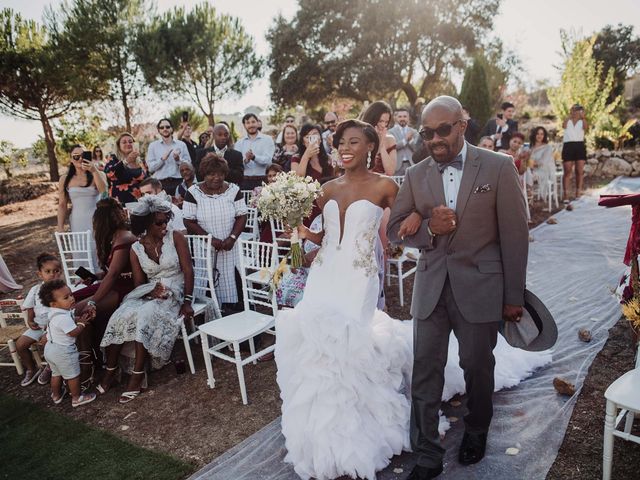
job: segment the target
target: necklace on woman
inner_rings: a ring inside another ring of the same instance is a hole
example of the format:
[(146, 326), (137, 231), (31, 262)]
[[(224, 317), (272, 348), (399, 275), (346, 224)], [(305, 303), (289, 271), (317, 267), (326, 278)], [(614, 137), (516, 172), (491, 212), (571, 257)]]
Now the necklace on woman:
[(149, 248), (153, 249), (153, 251), (155, 254), (155, 258), (160, 259), (160, 255), (162, 243), (162, 239), (158, 242), (153, 242), (149, 237), (145, 237), (146, 243), (148, 244)]

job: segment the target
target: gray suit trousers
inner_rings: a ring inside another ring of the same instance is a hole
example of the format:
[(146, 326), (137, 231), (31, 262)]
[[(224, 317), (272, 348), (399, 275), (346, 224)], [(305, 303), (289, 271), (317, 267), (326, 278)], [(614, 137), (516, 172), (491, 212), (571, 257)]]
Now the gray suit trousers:
[(497, 341), (499, 321), (486, 323), (469, 323), (463, 317), (456, 304), (448, 277), (434, 311), (425, 319), (414, 319), (414, 362), (412, 384), (411, 440), (413, 450), (418, 456), (417, 464), (425, 467), (434, 468), (442, 462), (445, 451), (441, 445), (438, 430), (439, 419), (438, 415), (444, 383), (444, 369), (447, 361), (450, 333), (453, 329), (459, 343), (460, 366), (463, 370), (466, 385), (468, 414), (464, 418), (465, 428), (468, 433), (487, 433), (493, 413), (492, 397), (494, 389), (494, 372), (495, 360), (492, 353)]

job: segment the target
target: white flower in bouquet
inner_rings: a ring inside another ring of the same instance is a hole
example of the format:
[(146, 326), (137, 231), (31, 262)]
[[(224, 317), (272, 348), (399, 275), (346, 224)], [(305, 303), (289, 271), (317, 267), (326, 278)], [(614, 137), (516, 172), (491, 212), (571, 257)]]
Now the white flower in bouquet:
[(284, 222), (292, 229), (291, 246), (291, 267), (298, 267), (302, 265), (302, 252), (300, 243), (297, 237), (296, 227), (302, 224), (303, 219), (311, 214), (314, 201), (322, 195), (321, 185), (310, 177), (300, 177), (294, 172), (280, 172), (273, 183), (264, 185), (256, 202), (260, 217), (267, 220), (271, 219)]

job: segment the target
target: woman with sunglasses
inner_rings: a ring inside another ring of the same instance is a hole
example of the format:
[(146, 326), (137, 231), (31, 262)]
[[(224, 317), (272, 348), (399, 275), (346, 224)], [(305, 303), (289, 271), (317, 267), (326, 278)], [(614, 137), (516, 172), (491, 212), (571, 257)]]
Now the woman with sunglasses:
[(105, 163), (104, 153), (103, 152), (100, 146), (96, 145), (94, 147), (92, 151), (92, 160), (100, 171), (104, 171)]
[[(120, 354), (130, 358), (131, 375), (126, 390), (120, 397), (120, 403), (127, 403), (136, 398), (147, 385), (146, 362), (150, 356), (152, 368), (159, 368), (168, 362), (183, 319), (191, 319), (194, 313), (192, 308), (194, 276), (190, 253), (184, 235), (167, 227), (173, 215), (170, 202), (157, 196), (149, 195), (140, 199), (131, 209), (131, 219), (132, 233), (139, 236), (139, 240), (132, 245), (130, 258), (135, 289), (125, 297), (124, 301), (111, 317), (100, 345), (106, 349), (107, 361), (107, 372), (115, 372)], [(97, 388), (100, 393), (105, 393), (110, 386), (106, 376)], [(130, 346), (126, 349), (122, 348), (126, 344)]]
[(183, 205), (184, 223), (189, 234), (206, 235), (211, 234), (213, 238), (213, 246), (215, 250), (215, 267), (219, 275), (215, 290), (219, 304), (235, 307), (239, 299), (236, 284), (236, 271), (237, 255), (236, 242), (245, 227), (247, 212), (247, 206), (237, 184), (224, 181), (230, 169), (225, 160), (210, 151), (202, 160), (199, 167), (199, 177), (204, 180), (190, 187), (184, 198)]
[(79, 145), (74, 145), (71, 151), (69, 168), (66, 174), (62, 175), (59, 181), (59, 191), (57, 221), (57, 232), (64, 232), (64, 225), (67, 218), (69, 203), (72, 207), (69, 218), (70, 232), (76, 232), (92, 230), (92, 215), (96, 208), (96, 204), (100, 197), (107, 192), (107, 183), (105, 175), (99, 171), (95, 163), (83, 157), (84, 149)]

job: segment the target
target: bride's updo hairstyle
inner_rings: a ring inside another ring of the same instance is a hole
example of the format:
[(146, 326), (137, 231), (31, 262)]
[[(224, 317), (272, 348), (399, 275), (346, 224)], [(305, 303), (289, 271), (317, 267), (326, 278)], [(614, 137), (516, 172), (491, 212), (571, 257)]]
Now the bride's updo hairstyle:
[(380, 142), (379, 137), (375, 129), (369, 124), (359, 120), (353, 119), (349, 119), (339, 123), (333, 136), (333, 145), (336, 150), (339, 146), (340, 141), (344, 135), (345, 131), (350, 128), (356, 128), (362, 131), (369, 143), (373, 143), (374, 147), (371, 153), (371, 158), (375, 158), (378, 151)]

